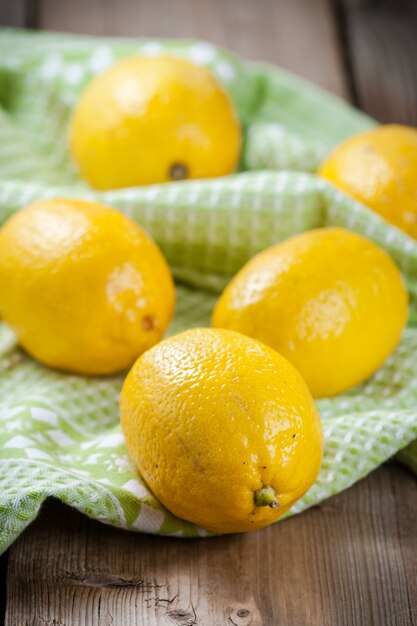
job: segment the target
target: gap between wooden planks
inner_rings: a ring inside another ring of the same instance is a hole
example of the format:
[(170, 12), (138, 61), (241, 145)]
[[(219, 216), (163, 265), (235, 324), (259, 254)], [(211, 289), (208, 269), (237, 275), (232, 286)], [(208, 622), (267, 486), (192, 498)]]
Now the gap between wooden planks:
[(39, 23), (42, 28), (101, 35), (202, 38), (226, 47), (248, 59), (274, 62), (302, 76), (342, 97), (347, 97), (347, 89), (342, 70), (342, 63), (330, 0), (171, 0), (142, 1), (126, 0), (111, 2), (104, 0), (71, 0), (40, 0)]
[[(252, 536), (193, 543), (133, 536), (90, 523), (79, 516), (54, 506), (11, 550), (8, 626), (19, 624), (184, 624), (279, 625), (407, 625), (416, 623), (416, 571), (410, 555), (417, 550), (409, 516), (417, 514), (407, 500), (415, 498), (415, 484), (411, 476), (398, 468), (383, 468), (363, 484), (299, 518)], [(249, 59), (270, 60), (309, 79), (340, 96), (348, 97), (350, 83), (360, 106), (383, 121), (417, 122), (415, 6), (411, 0), (375, 2), (364, 0), (339, 0), (336, 7), (328, 0), (228, 0), (201, 1), (183, 0), (134, 1), (78, 0), (51, 0), (11, 2), (14, 25), (31, 25), (58, 30), (113, 35), (202, 37), (229, 48)], [(231, 599), (223, 613), (213, 613), (226, 598)], [(166, 587), (159, 588), (152, 578), (161, 575)], [(68, 573), (56, 570), (68, 561)], [(334, 22), (335, 8), (342, 22), (338, 25)], [(182, 591), (176, 598), (170, 587)], [(2, 4), (2, 20), (8, 6)]]
[(389, 463), (351, 489), (296, 517), (256, 533), (192, 540), (137, 535), (99, 524), (55, 502), (49, 502), (41, 516), (10, 551), (7, 626), (27, 625), (86, 626), (135, 625), (176, 626), (410, 626), (417, 623), (417, 573), (415, 521), (417, 517), (416, 478), (402, 467)]
[[(104, 0), (73, 0), (69, 3), (64, 0), (5, 0), (1, 7), (0, 15), (3, 22), (16, 26), (30, 26), (45, 29), (103, 35), (191, 37), (204, 38), (231, 49), (249, 59), (272, 61), (303, 76), (343, 97), (347, 95), (336, 31), (334, 25), (332, 11), (328, 0), (317, 0), (313, 4), (307, 0), (282, 0), (278, 2), (266, 0), (256, 4), (253, 0), (197, 2), (190, 0), (164, 0), (141, 2), (126, 0), (111, 2)], [(19, 549), (19, 542), (13, 552)]]
[(382, 122), (417, 125), (417, 0), (337, 0), (336, 7), (339, 17), (343, 38), (347, 48), (345, 57), (351, 75), (355, 103), (367, 113)]

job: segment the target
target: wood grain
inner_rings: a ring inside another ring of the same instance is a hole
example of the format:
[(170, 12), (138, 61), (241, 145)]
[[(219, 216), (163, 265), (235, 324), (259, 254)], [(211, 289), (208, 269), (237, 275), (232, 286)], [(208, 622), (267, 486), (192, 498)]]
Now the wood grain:
[(182, 37), (207, 39), (230, 49), (249, 59), (271, 61), (312, 81), (341, 96), (347, 96), (346, 86), (341, 69), (341, 59), (330, 0), (243, 0), (234, 1), (218, 0), (203, 1), (187, 0), (141, 0), (120, 0), (116, 3), (105, 0), (92, 0), (87, 3), (83, 0), (41, 0), (39, 22), (42, 28), (54, 30), (94, 34), (160, 37)]
[[(7, 626), (193, 626), (417, 626), (417, 540), (415, 530), (417, 515), (416, 480), (408, 471), (396, 465), (387, 465), (374, 472), (368, 479), (311, 511), (258, 533), (205, 540), (185, 540), (135, 535), (95, 523), (58, 503), (48, 502), (40, 519), (11, 547), (9, 560)], [(250, 59), (271, 60), (346, 98), (350, 79), (358, 102), (367, 112), (387, 121), (414, 121), (417, 114), (415, 73), (416, 45), (413, 0), (370, 2), (366, 0), (338, 0), (348, 50), (341, 50), (331, 0), (140, 0), (40, 0), (37, 14), (28, 21), (48, 29), (106, 35), (200, 37), (225, 46)], [(22, 0), (11, 0), (7, 18), (17, 25), (25, 25)], [(0, 22), (3, 18), (4, 0), (0, 0)], [(343, 71), (350, 67), (350, 76)]]
[(112, 625), (193, 626), (411, 626), (417, 624), (417, 537), (414, 529), (417, 516), (416, 479), (401, 466), (387, 465), (350, 490), (299, 516), (257, 533), (196, 540), (186, 540), (136, 535), (98, 524), (56, 503), (47, 505), (41, 517), (10, 549), (9, 568), (10, 586), (6, 625), (108, 626)]
[(0, 624), (4, 624), (4, 619), (6, 607), (6, 582), (7, 572), (8, 552), (0, 557)]
[(37, 0), (0, 0), (0, 25), (2, 26), (26, 28), (32, 28), (36, 27), (36, 20), (38, 13), (38, 4)]
[(24, 26), (25, 21), (26, 7), (26, 0), (17, 0), (14, 2), (11, 0), (0, 0), (0, 25), (5, 26)]
[(368, 0), (343, 0), (343, 13), (348, 45), (348, 53), (352, 70), (357, 104), (366, 112), (382, 122), (393, 122), (417, 125), (417, 2), (413, 0), (383, 0), (379, 2)]

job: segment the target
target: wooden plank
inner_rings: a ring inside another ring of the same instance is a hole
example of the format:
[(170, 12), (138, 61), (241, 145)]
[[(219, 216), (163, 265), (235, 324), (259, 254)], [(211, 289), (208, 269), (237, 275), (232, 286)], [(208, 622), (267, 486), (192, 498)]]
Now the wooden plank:
[(87, 3), (83, 0), (41, 0), (40, 5), (40, 26), (45, 29), (93, 34), (162, 37), (182, 37), (207, 39), (230, 49), (249, 59), (271, 61), (310, 80), (343, 97), (347, 96), (346, 84), (343, 78), (341, 55), (338, 45), (330, 0), (264, 0), (257, 2), (247, 0), (196, 2), (192, 0), (162, 0), (138, 2), (134, 0), (122, 0), (112, 3), (102, 0), (92, 0)]
[(0, 624), (4, 623), (5, 612), (6, 608), (6, 580), (7, 572), (8, 552), (0, 557)]
[(98, 524), (56, 503), (46, 506), (42, 515), (9, 551), (9, 599), (5, 626), (25, 625), (42, 626), (46, 624), (90, 626), (118, 625), (187, 626), (250, 626), (411, 626), (417, 624), (417, 537), (414, 529), (417, 516), (416, 479), (405, 468), (392, 464), (381, 468), (352, 489), (297, 517), (256, 533), (195, 540), (186, 540), (136, 535)]
[(358, 106), (382, 122), (393, 122), (417, 125), (417, 2), (413, 0), (385, 0), (381, 2), (374, 2), (370, 0), (342, 0), (344, 21), (348, 45), (348, 50)]
[[(93, 523), (61, 506), (49, 505), (41, 518), (11, 549), (7, 625), (23, 624), (88, 625), (132, 624), (161, 625), (207, 625), (328, 626), (409, 626), (417, 623), (415, 545), (414, 521), (416, 517), (415, 479), (402, 468), (386, 466), (352, 490), (299, 517), (253, 535), (191, 541), (137, 536)], [(202, 37), (224, 45), (249, 58), (271, 60), (345, 97), (347, 90), (328, 0), (274, 0), (227, 2), (219, 0), (197, 3), (192, 0), (161, 0), (149, 2), (91, 0), (87, 3), (80, 0), (42, 0), (40, 20), (43, 28), (100, 34)]]
[(0, 4), (0, 25), (5, 26), (12, 26), (16, 27), (25, 25), (26, 9), (26, 0), (18, 0), (14, 1), (10, 0), (3, 0)]
[(38, 4), (37, 0), (0, 0), (0, 25), (2, 26), (28, 28), (35, 28), (37, 23), (37, 16)]

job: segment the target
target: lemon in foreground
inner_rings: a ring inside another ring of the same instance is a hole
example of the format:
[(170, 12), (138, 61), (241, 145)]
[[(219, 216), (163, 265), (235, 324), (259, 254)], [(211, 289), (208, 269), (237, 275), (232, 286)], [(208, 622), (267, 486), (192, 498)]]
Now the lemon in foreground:
[(129, 452), (144, 478), (158, 499), (173, 513), (212, 531), (221, 533), (251, 531), (273, 523), (295, 503), (315, 481), (321, 464), (323, 441), (320, 419), (312, 397), (298, 372), (279, 354), (259, 342), (235, 332), (203, 328), (185, 331), (158, 344), (139, 358), (128, 375), (121, 394), (121, 422)]
[(258, 254), (241, 269), (222, 294), (216, 305), (212, 319), (213, 326), (236, 330), (262, 341), (282, 354), (298, 369), (315, 397), (333, 396), (363, 381), (376, 371), (397, 345), (407, 320), (408, 298), (399, 270), (386, 252), (362, 236), (340, 228), (323, 228), (297, 235)]
[(337, 147), (322, 164), (318, 173), (336, 186), (363, 203), (417, 240), (417, 129), (411, 127), (396, 125), (385, 125), (370, 131), (353, 136)]
[(175, 298), (174, 288), (169, 269), (159, 249), (138, 225), (115, 210), (99, 204), (71, 199), (52, 199), (38, 201), (19, 211), (7, 221), (0, 231), (0, 316), (13, 328), (21, 345), (33, 356), (47, 365), (83, 374), (107, 374), (128, 368), (140, 354), (160, 339), (172, 318)]
[(135, 56), (122, 60), (94, 79), (82, 95), (74, 112), (70, 127), (70, 150), (82, 176), (95, 188), (103, 190), (190, 178), (214, 177), (228, 174), (234, 170), (239, 158), (241, 143), (241, 131), (231, 100), (219, 81), (209, 70), (184, 59), (166, 56), (155, 57)]

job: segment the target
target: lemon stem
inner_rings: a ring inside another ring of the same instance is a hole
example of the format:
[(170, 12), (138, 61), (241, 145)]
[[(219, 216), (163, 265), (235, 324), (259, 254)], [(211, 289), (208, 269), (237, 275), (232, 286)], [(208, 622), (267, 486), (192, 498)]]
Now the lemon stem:
[(279, 504), (276, 491), (270, 486), (264, 486), (255, 492), (254, 497), (255, 505), (259, 507), (268, 506), (272, 508), (275, 508), (279, 506)]

